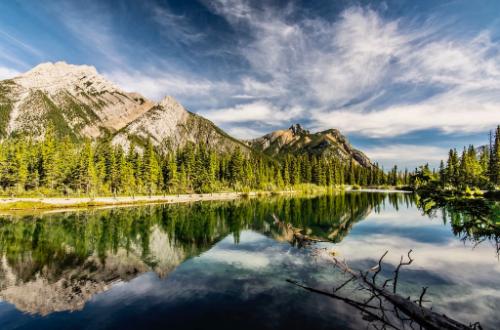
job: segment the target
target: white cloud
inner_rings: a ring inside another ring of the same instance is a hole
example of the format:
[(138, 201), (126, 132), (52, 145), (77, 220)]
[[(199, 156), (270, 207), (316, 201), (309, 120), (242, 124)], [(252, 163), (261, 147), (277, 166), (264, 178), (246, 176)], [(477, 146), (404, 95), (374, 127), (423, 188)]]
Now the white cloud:
[(373, 161), (378, 163), (387, 167), (397, 164), (401, 167), (410, 166), (414, 164), (423, 164), (429, 162), (431, 166), (437, 166), (437, 165), (441, 159), (445, 159), (449, 149), (434, 146), (426, 145), (396, 144), (395, 145), (371, 147), (363, 150)]
[(375, 137), (395, 136), (419, 130), (432, 129), (439, 129), (446, 133), (459, 132), (469, 132), (486, 131), (500, 121), (500, 94), (496, 94), (487, 90), (475, 90), (469, 91), (456, 88), (414, 104), (393, 105), (376, 111), (358, 111), (348, 108), (332, 111), (319, 111), (312, 114), (313, 118), (319, 123), (319, 127), (326, 128), (334, 125), (345, 132), (354, 132), (368, 136)]
[(231, 87), (225, 82), (216, 82), (198, 77), (178, 74), (159, 70), (154, 74), (149, 74), (145, 72), (131, 71), (115, 70), (103, 73), (108, 79), (116, 83), (127, 91), (134, 91), (139, 92), (152, 99), (159, 100), (167, 95), (171, 95), (175, 97), (192, 96), (197, 96), (201, 98), (212, 98), (216, 95), (220, 95)]
[(318, 39), (326, 40), (327, 46), (324, 50), (317, 46), (311, 50), (316, 53), (305, 65), (311, 69), (305, 75), (315, 96), (325, 105), (338, 105), (348, 102), (369, 92), (375, 92), (382, 82), (389, 79), (391, 61), (401, 51), (401, 47), (408, 41), (409, 37), (399, 34), (397, 22), (390, 22), (386, 23), (374, 12), (370, 10), (364, 10), (356, 7), (343, 12), (338, 22), (332, 25), (320, 21), (313, 24), (312, 28), (318, 31)]
[(257, 138), (269, 133), (268, 130), (264, 130), (264, 131), (253, 129), (246, 126), (242, 127), (243, 126), (232, 126), (227, 129), (227, 133), (234, 137), (241, 139), (248, 139)]
[(268, 125), (274, 125), (288, 122), (298, 117), (303, 113), (303, 109), (297, 106), (284, 107), (282, 108), (274, 105), (267, 101), (256, 101), (251, 103), (239, 104), (233, 107), (205, 111), (200, 113), (213, 121), (220, 124), (227, 123), (238, 123), (254, 121), (262, 122)]
[(10, 68), (0, 66), (0, 80), (2, 80), (12, 78), (20, 74), (18, 71)]

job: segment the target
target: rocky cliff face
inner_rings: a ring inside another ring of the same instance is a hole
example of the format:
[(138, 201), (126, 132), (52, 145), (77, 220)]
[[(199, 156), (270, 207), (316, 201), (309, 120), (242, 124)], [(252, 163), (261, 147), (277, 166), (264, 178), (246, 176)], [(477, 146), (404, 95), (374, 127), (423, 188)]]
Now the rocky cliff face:
[(190, 142), (197, 144), (202, 143), (209, 147), (215, 148), (222, 152), (226, 152), (231, 151), (238, 147), (244, 150), (249, 151), (246, 145), (228, 135), (208, 120), (200, 116), (189, 112), (178, 102), (172, 96), (167, 96), (148, 111), (130, 123), (116, 134), (111, 142), (116, 145), (121, 145), (128, 149), (132, 143), (139, 145), (143, 144), (149, 139), (153, 145), (162, 147), (169, 150), (174, 150), (185, 145)]
[(331, 129), (315, 133), (311, 133), (307, 130), (303, 129), (300, 124), (296, 124), (285, 130), (280, 130), (272, 132), (259, 138), (247, 141), (249, 146), (270, 156), (282, 156), (289, 153), (296, 154), (307, 154), (330, 157), (335, 157), (345, 161), (352, 159), (361, 166), (368, 167), (372, 166), (371, 162), (365, 154), (358, 150), (352, 147), (347, 138), (340, 133), (337, 129)]

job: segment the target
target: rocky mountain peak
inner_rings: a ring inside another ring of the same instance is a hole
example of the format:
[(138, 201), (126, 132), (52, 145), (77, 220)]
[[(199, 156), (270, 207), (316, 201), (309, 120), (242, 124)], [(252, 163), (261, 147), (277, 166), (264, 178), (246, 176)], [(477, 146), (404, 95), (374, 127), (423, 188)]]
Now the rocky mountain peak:
[(62, 61), (53, 63), (52, 62), (42, 63), (38, 65), (29, 71), (13, 79), (18, 84), (25, 88), (32, 89), (42, 90), (50, 94), (54, 94), (64, 89), (72, 91), (76, 89), (94, 93), (101, 93), (105, 91), (116, 91), (117, 87), (100, 75), (98, 73), (95, 67), (86, 65), (72, 65)]
[(167, 109), (180, 109), (185, 110), (184, 108), (174, 97), (170, 96), (166, 96), (157, 104)]
[(329, 129), (321, 132), (311, 133), (303, 128), (300, 124), (294, 124), (287, 130), (278, 130), (265, 135), (259, 138), (247, 141), (249, 146), (270, 156), (274, 157), (285, 156), (290, 153), (298, 155), (305, 154), (337, 158), (343, 161), (349, 161), (352, 159), (361, 166), (369, 168), (373, 166), (369, 158), (360, 151), (352, 147), (346, 137), (341, 134), (339, 130), (335, 129)]
[(299, 123), (298, 123), (291, 125), (289, 129), (293, 134), (294, 136), (304, 134), (309, 134), (309, 131), (304, 129)]
[(23, 76), (27, 76), (37, 74), (53, 74), (54, 72), (65, 73), (87, 73), (97, 75), (97, 71), (95, 67), (87, 65), (77, 65), (69, 64), (63, 61), (59, 61), (57, 62), (49, 62), (41, 63), (30, 70), (23, 74)]

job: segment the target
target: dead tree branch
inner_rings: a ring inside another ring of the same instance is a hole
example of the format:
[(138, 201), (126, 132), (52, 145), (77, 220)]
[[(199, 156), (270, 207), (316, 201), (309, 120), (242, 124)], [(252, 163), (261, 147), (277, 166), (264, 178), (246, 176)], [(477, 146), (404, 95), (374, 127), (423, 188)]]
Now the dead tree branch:
[[(287, 280), (288, 282), (314, 293), (320, 294), (335, 299), (342, 301), (361, 311), (364, 319), (371, 322), (375, 321), (381, 323), (381, 328), (404, 329), (408, 328), (413, 329), (416, 324), (421, 328), (433, 330), (443, 329), (452, 330), (461, 330), (482, 329), (479, 323), (467, 325), (457, 321), (443, 314), (436, 313), (430, 309), (423, 306), (424, 298), (428, 288), (424, 286), (418, 300), (413, 301), (400, 295), (396, 291), (400, 272), (402, 267), (410, 265), (415, 260), (411, 257), (412, 249), (407, 253), (408, 261), (402, 257), (394, 272), (394, 278), (385, 280), (382, 285), (377, 285), (377, 276), (382, 272), (382, 262), (388, 252), (386, 251), (379, 259), (377, 265), (366, 271), (356, 271), (350, 268), (346, 262), (333, 257), (336, 267), (347, 275), (349, 275), (349, 279), (345, 281), (331, 292), (310, 287), (293, 280)], [(362, 301), (357, 301), (337, 294), (338, 291), (353, 281), (357, 281), (360, 289), (366, 291), (370, 294), (369, 298)], [(392, 291), (387, 289), (387, 284), (392, 281), (393, 283)], [(393, 309), (385, 307), (388, 303)], [(372, 271), (373, 275), (369, 276)]]

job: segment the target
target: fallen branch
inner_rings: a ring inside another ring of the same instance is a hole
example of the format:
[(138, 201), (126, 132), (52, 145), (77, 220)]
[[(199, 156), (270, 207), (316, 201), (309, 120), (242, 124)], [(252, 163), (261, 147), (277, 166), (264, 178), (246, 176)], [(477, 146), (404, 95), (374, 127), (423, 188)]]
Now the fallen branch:
[(354, 300), (331, 293), (303, 285), (296, 281), (288, 279), (286, 281), (304, 289), (311, 292), (327, 296), (331, 298), (337, 299), (342, 301), (358, 309), (371, 318), (371, 319), (379, 321), (393, 329), (401, 329), (399, 328), (372, 311), (368, 309), (379, 310), (379, 306), (374, 306), (367, 304), (358, 302)]
[[(408, 259), (406, 262), (402, 256), (394, 272), (393, 278), (385, 280), (382, 285), (377, 284), (377, 277), (382, 270), (382, 262), (388, 251), (385, 252), (378, 261), (377, 265), (367, 271), (355, 271), (348, 266), (345, 261), (341, 261), (334, 257), (335, 266), (350, 276), (350, 278), (337, 287), (331, 292), (309, 287), (292, 280), (287, 280), (288, 282), (314, 293), (321, 294), (344, 302), (360, 310), (364, 315), (365, 320), (382, 322), (382, 329), (389, 328), (398, 329), (413, 328), (413, 323), (418, 324), (422, 328), (434, 330), (446, 329), (447, 330), (460, 330), (483, 329), (479, 323), (467, 325), (453, 319), (443, 314), (436, 313), (430, 309), (423, 306), (424, 298), (428, 288), (424, 286), (418, 300), (412, 301), (410, 297), (406, 298), (396, 293), (400, 270), (404, 267), (411, 264), (414, 260), (411, 256), (411, 250), (407, 253)], [(361, 302), (341, 296), (337, 292), (356, 279), (362, 290), (370, 292), (370, 297)], [(392, 290), (387, 290), (387, 284), (392, 281)], [(384, 306), (388, 303), (392, 306), (392, 310)], [(403, 317), (400, 312), (406, 316)]]

